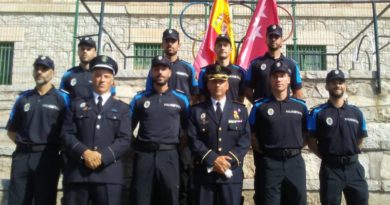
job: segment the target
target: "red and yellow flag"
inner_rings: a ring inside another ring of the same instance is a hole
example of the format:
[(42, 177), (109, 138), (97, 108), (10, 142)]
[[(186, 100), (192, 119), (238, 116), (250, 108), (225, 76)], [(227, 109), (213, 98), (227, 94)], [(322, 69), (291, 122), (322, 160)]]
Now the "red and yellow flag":
[(214, 49), (216, 37), (221, 34), (224, 34), (229, 36), (231, 42), (232, 48), (230, 59), (231, 59), (231, 63), (235, 63), (236, 55), (236, 46), (235, 46), (233, 30), (232, 25), (232, 18), (230, 12), (229, 4), (228, 0), (215, 0), (212, 9), (210, 17), (208, 22), (209, 26), (208, 27), (204, 38), (198, 52), (194, 62), (194, 66), (198, 74), (201, 68), (210, 64), (215, 63), (215, 58)]

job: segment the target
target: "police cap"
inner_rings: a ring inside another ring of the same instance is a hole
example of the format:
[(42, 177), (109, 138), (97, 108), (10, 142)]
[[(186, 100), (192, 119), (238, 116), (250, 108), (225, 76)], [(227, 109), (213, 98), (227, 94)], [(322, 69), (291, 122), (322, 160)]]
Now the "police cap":
[(205, 75), (208, 77), (205, 79), (210, 80), (228, 80), (230, 73), (231, 75), (231, 71), (229, 68), (223, 67), (219, 65), (212, 65), (212, 66), (207, 68), (205, 72)]
[(173, 29), (166, 29), (163, 33), (163, 40), (171, 39), (178, 40), (179, 40), (179, 32), (177, 30)]
[(282, 72), (286, 73), (290, 76), (291, 76), (292, 72), (288, 65), (282, 61), (278, 61), (274, 63), (271, 67), (271, 74), (278, 72)]
[(55, 66), (53, 61), (50, 57), (46, 56), (39, 55), (34, 62), (33, 67), (34, 65), (34, 68), (39, 65), (46, 67), (46, 68), (50, 68), (54, 70)]
[(78, 46), (84, 45), (95, 48), (96, 50), (96, 42), (90, 37), (82, 37), (79, 42)]
[(345, 81), (345, 77), (344, 73), (340, 70), (332, 70), (327, 74), (326, 79), (326, 81), (327, 83), (333, 80), (338, 79), (344, 81)]
[(157, 65), (162, 65), (170, 68), (170, 64), (171, 64), (170, 60), (165, 57), (161, 56), (155, 56), (152, 60), (152, 67), (159, 66)]
[(279, 25), (275, 24), (271, 24), (273, 25), (268, 26), (267, 31), (267, 36), (272, 35), (282, 36), (283, 34), (282, 29)]
[(216, 44), (221, 41), (224, 41), (229, 43), (230, 45), (231, 43), (229, 36), (225, 34), (221, 34), (217, 36), (215, 43)]
[(92, 71), (97, 68), (101, 68), (109, 70), (114, 74), (112, 75), (116, 75), (118, 70), (118, 66), (115, 60), (114, 61), (111, 57), (103, 55), (100, 55), (96, 57), (90, 62), (90, 70)]

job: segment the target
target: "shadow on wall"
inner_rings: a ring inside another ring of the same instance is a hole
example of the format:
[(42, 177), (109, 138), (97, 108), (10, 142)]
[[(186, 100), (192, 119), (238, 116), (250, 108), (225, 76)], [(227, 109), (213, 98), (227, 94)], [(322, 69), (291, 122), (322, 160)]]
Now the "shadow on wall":
[(8, 188), (10, 183), (9, 179), (1, 179), (1, 187), (0, 189), (2, 190), (3, 194), (1, 197), (0, 202), (1, 205), (5, 205), (8, 204)]

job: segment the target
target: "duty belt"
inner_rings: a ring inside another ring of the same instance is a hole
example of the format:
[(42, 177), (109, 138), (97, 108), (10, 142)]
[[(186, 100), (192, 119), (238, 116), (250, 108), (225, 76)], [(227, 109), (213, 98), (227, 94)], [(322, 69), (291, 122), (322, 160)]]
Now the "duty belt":
[(291, 158), (300, 154), (301, 152), (301, 150), (299, 149), (266, 149), (264, 153), (266, 157), (267, 156), (278, 158), (281, 158), (286, 159)]
[(333, 155), (329, 155), (327, 156), (323, 156), (323, 161), (327, 163), (342, 165), (352, 164), (358, 161), (358, 155), (342, 156)]
[(135, 150), (148, 152), (159, 151), (170, 150), (174, 150), (178, 149), (178, 145), (176, 144), (165, 144), (153, 142), (146, 142), (138, 140), (135, 140), (133, 144), (133, 147)]
[(51, 151), (59, 151), (60, 147), (60, 145), (56, 145), (42, 144), (39, 145), (35, 144), (27, 144), (17, 143), (16, 150), (16, 151), (27, 152), (34, 152)]

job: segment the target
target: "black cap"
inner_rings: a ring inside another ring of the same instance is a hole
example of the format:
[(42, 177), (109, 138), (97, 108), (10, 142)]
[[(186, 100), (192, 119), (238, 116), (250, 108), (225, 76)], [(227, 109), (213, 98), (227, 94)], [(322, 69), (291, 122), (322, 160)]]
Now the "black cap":
[(161, 56), (155, 56), (152, 60), (152, 67), (160, 65), (162, 65), (170, 68), (170, 64), (171, 64), (170, 60), (165, 57)]
[(39, 65), (43, 66), (47, 68), (50, 68), (54, 70), (55, 66), (53, 61), (50, 57), (46, 56), (43, 56), (39, 55), (34, 62), (33, 66), (35, 67)]
[(276, 72), (282, 72), (287, 73), (290, 77), (292, 73), (292, 72), (290, 67), (285, 63), (282, 61), (278, 61), (276, 62), (272, 65), (270, 69), (271, 69), (271, 74), (275, 73)]
[(268, 26), (267, 31), (267, 36), (272, 35), (282, 36), (283, 34), (282, 29), (279, 25), (275, 24), (271, 24), (273, 25)]
[(207, 78), (205, 79), (210, 80), (228, 80), (230, 73), (231, 75), (231, 71), (229, 68), (223, 67), (219, 65), (214, 64), (206, 69), (205, 74)]
[(99, 55), (93, 59), (92, 60), (89, 65), (90, 66), (90, 70), (92, 71), (97, 68), (101, 68), (109, 70), (114, 74), (112, 75), (116, 75), (118, 70), (118, 66), (115, 60), (114, 61), (111, 57), (103, 55)]
[(179, 40), (179, 34), (177, 30), (173, 29), (166, 29), (163, 33), (163, 40), (170, 39)]
[(96, 49), (96, 42), (90, 37), (84, 37), (80, 38), (80, 40), (78, 46), (84, 45), (92, 47)]
[(332, 70), (327, 74), (326, 79), (326, 81), (327, 83), (335, 79), (339, 79), (340, 80), (345, 81), (345, 77), (344, 73), (340, 70)]
[(219, 35), (218, 35), (215, 41), (215, 45), (216, 44), (221, 41), (224, 41), (229, 43), (230, 45), (231, 43), (229, 36), (225, 34), (221, 34)]

